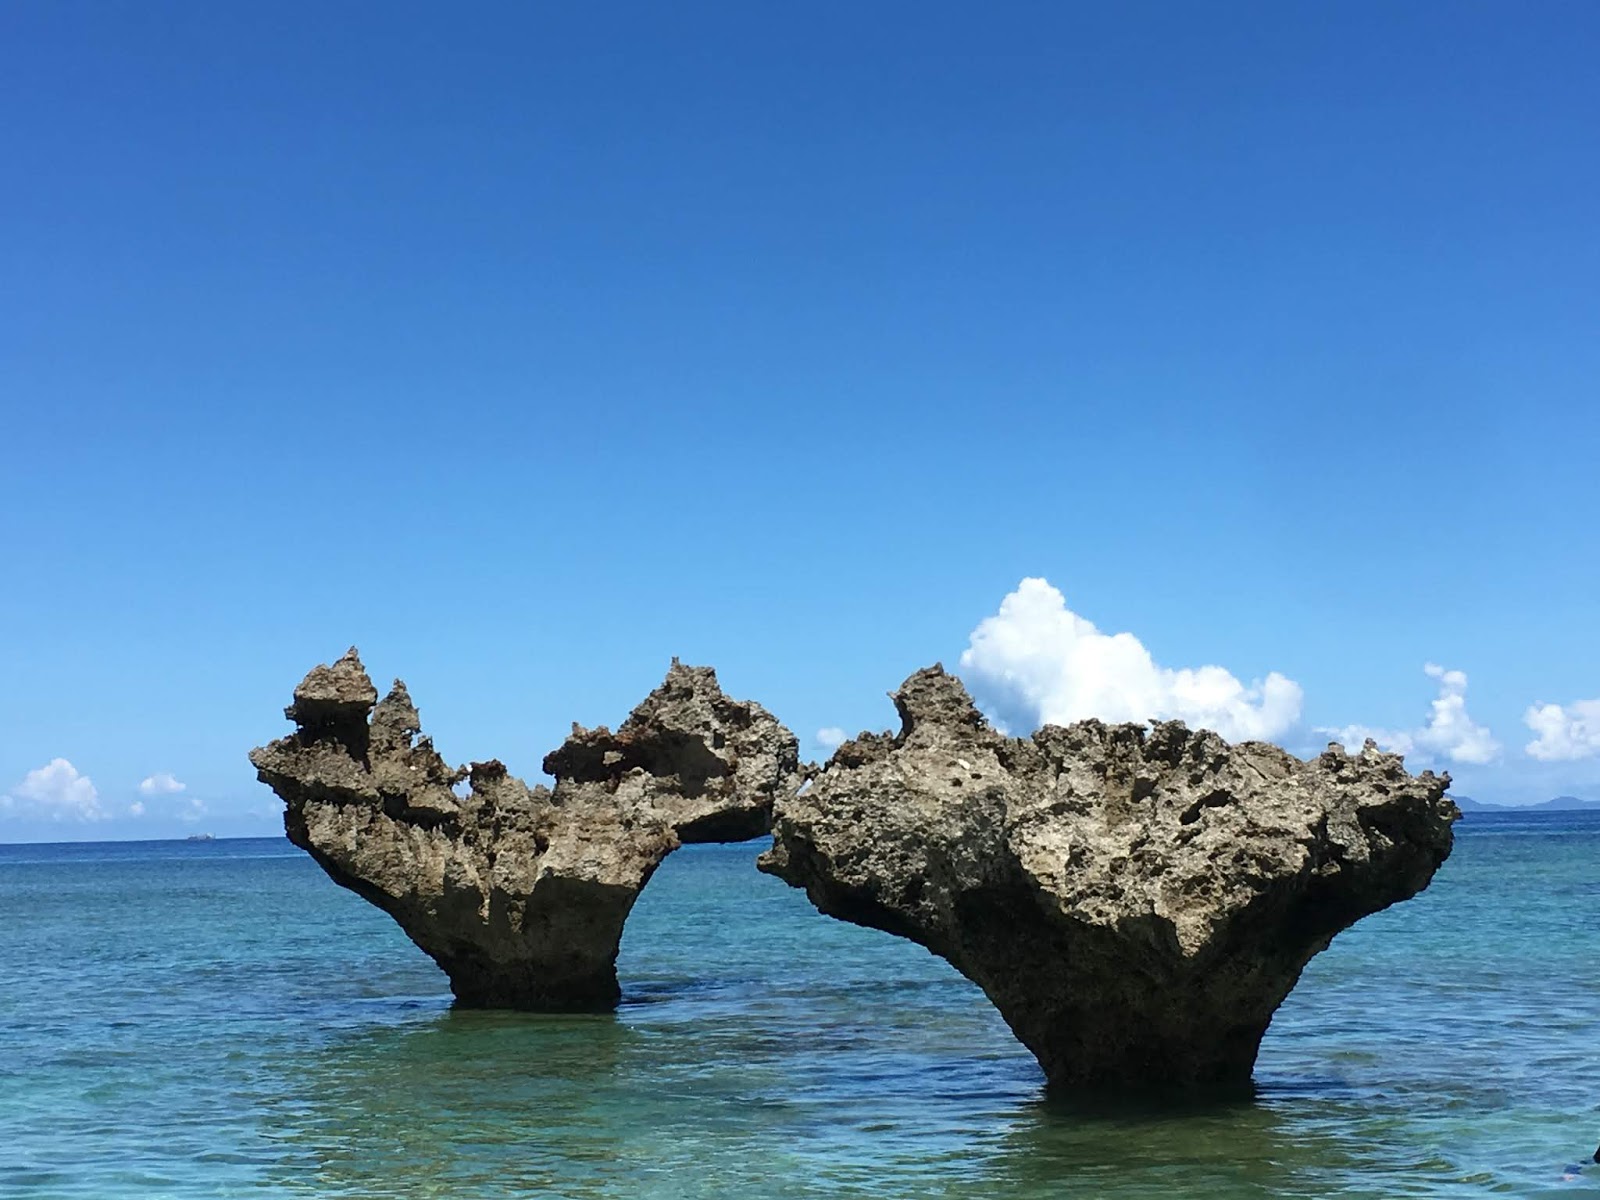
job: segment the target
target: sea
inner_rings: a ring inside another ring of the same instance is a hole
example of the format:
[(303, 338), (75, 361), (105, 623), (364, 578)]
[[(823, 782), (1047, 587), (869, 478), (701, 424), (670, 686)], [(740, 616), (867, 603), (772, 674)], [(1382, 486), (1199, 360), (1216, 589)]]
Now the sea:
[(1600, 814), (1471, 814), (1458, 825), (1455, 852), (1425, 893), (1345, 931), (1310, 967), (1274, 1020), (1258, 1061), (1254, 1096), (1198, 1105), (1051, 1099), (1039, 1070), (976, 988), (915, 944), (816, 915), (802, 895), (753, 868), (761, 843), (683, 848), (664, 863), (628, 922), (618, 967), (625, 999), (615, 1015), (560, 1017), (452, 1010), (445, 978), (387, 917), (329, 879), (283, 839), (0, 846), (0, 1198), (125, 1198), (858, 1197), (1104, 1198), (1600, 1196), (1600, 896)]

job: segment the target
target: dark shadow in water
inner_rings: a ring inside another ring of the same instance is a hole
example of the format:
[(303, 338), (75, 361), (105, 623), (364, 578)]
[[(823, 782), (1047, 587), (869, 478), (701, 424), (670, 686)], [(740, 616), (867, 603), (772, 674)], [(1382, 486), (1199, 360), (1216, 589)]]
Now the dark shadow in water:
[(1291, 1115), (1243, 1096), (1211, 1096), (1155, 1101), (1136, 1098), (1050, 1097), (1014, 1113), (1009, 1128), (996, 1145), (983, 1176), (987, 1190), (997, 1195), (1021, 1197), (1068, 1196), (1201, 1200), (1258, 1196), (1324, 1196), (1347, 1184), (1354, 1161), (1337, 1139), (1298, 1127)]
[(1157, 1087), (1105, 1091), (1047, 1084), (1047, 1099), (1053, 1110), (1096, 1118), (1126, 1113), (1146, 1115), (1156, 1113), (1182, 1115), (1252, 1105), (1257, 1099), (1258, 1087), (1252, 1080), (1165, 1092)]
[[(608, 1161), (611, 1123), (595, 1108), (613, 1089), (613, 1072), (637, 1036), (612, 1015), (552, 1016), (451, 1009), (423, 1022), (373, 1029), (332, 1043), (308, 1057), (296, 1079), (284, 1082), (266, 1117), (285, 1152), (278, 1185), (318, 1196), (410, 1196), (496, 1194), (506, 1183), (525, 1188), (553, 1187), (575, 1163)], [(559, 1162), (537, 1152), (554, 1130), (560, 1135)]]

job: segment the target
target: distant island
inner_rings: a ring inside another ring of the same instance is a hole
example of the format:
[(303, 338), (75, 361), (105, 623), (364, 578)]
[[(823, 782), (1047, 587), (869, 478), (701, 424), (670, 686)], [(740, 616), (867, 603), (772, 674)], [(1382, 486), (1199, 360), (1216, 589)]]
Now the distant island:
[(1496, 804), (1476, 801), (1467, 796), (1451, 796), (1463, 813), (1480, 811), (1489, 812), (1547, 812), (1600, 811), (1600, 800), (1587, 800), (1572, 796), (1559, 796), (1540, 803), (1523, 805)]
[(211, 841), (216, 840), (214, 835), (209, 833), (190, 834), (185, 840), (198, 842), (203, 841)]

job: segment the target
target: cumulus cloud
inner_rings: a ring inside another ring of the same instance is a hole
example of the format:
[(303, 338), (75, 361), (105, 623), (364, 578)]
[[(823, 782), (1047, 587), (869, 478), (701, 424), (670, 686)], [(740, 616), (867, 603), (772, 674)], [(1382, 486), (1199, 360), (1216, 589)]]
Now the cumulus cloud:
[(143, 815), (145, 811), (145, 805), (140, 801), (135, 801), (128, 806), (128, 813), (132, 816), (138, 817)]
[(144, 779), (139, 785), (139, 790), (142, 795), (149, 796), (172, 794), (183, 792), (186, 788), (185, 784), (177, 779), (169, 772), (159, 772)]
[(1554, 704), (1535, 705), (1528, 708), (1522, 720), (1537, 737), (1524, 748), (1530, 756), (1543, 761), (1571, 761), (1600, 754), (1600, 699), (1577, 701), (1565, 706)]
[(1325, 733), (1331, 734), (1348, 747), (1359, 747), (1369, 736), (1384, 749), (1399, 753), (1468, 764), (1486, 764), (1498, 757), (1501, 747), (1488, 728), (1471, 719), (1466, 707), (1467, 675), (1429, 662), (1424, 668), (1425, 674), (1438, 682), (1438, 694), (1432, 702), (1427, 724), (1413, 729), (1388, 730), (1359, 725), (1321, 729)]
[(818, 729), (814, 736), (818, 745), (827, 750), (831, 751), (848, 739), (848, 735), (844, 729), (834, 726)]
[(1003, 600), (997, 613), (978, 623), (960, 660), (962, 675), (977, 697), (1005, 724), (1027, 732), (1044, 723), (1062, 724), (1091, 717), (1114, 721), (1182, 720), (1191, 726), (1214, 729), (1230, 740), (1278, 738), (1298, 721), (1303, 698), (1300, 686), (1276, 671), (1247, 685), (1219, 665), (1175, 669), (1158, 666), (1141, 642), (1131, 633), (1106, 634), (1067, 607), (1063, 594), (1043, 578), (1026, 578)]
[(99, 820), (107, 816), (100, 804), (97, 790), (89, 777), (83, 775), (65, 758), (55, 758), (44, 766), (31, 771), (7, 794), (0, 797), (0, 808), (25, 815), (46, 815), (54, 819)]

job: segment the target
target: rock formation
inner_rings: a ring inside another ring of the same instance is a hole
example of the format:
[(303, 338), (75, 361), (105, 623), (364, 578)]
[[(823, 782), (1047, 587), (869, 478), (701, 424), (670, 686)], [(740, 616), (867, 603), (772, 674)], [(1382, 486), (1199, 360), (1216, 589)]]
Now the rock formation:
[(843, 744), (804, 792), (779, 798), (774, 820), (775, 844), (760, 867), (801, 888), (825, 914), (910, 938), (946, 959), (983, 989), (1056, 1087), (1178, 1087), (1246, 1085), (1269, 1020), (1311, 958), (1352, 922), (1421, 891), (1450, 852), (1456, 808), (1444, 797), (1448, 776), (1408, 775), (1399, 756), (1379, 752), (1371, 741), (1354, 757), (1335, 747), (1307, 762), (1263, 742), (1229, 745), (1213, 732), (1188, 730), (1182, 723), (1045, 726), (1029, 739), (1007, 738), (989, 728), (958, 679), (935, 667), (913, 674), (893, 697), (903, 723), (899, 734), (866, 734)]
[(616, 732), (580, 729), (543, 761), (556, 787), (527, 786), (496, 760), (452, 769), (421, 734), (418, 713), (400, 680), (381, 702), (354, 649), (333, 665), (309, 672), (285, 712), (297, 731), (250, 753), (259, 775), (286, 803), (285, 828), (291, 841), (308, 851), (334, 880), (385, 910), (446, 972), (459, 1004), (567, 1012), (611, 1009), (620, 997), (614, 966), (624, 922), (640, 890), (666, 855), (683, 843), (745, 840), (767, 832), (774, 797), (799, 783), (797, 739), (760, 706), (726, 698), (712, 669), (672, 665), (664, 682), (639, 705)]

